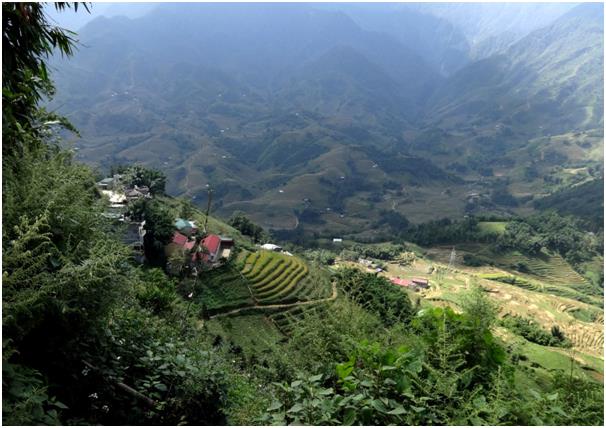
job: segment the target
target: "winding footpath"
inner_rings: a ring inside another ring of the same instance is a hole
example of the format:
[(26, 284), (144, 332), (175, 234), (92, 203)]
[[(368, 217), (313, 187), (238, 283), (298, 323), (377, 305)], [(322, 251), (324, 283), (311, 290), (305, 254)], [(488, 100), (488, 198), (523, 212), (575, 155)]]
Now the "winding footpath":
[(236, 314), (243, 311), (253, 309), (269, 309), (288, 308), (317, 304), (335, 300), (337, 296), (337, 289), (336, 284), (334, 281), (332, 284), (332, 293), (330, 297), (319, 299), (298, 302), (285, 304), (271, 304), (265, 305), (257, 304), (232, 310), (227, 312), (222, 313), (211, 316), (208, 318), (211, 319)]

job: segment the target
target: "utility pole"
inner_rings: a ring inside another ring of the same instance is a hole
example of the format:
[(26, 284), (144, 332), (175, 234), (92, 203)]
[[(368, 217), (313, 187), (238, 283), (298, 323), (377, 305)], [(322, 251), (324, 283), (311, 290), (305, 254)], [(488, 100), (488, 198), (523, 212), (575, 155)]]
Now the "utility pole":
[(456, 258), (456, 253), (454, 245), (451, 251), (448, 267), (447, 269), (449, 270), (454, 267), (455, 260)]
[(204, 225), (204, 233), (207, 233), (207, 225), (208, 219), (210, 212), (212, 196), (212, 192), (213, 192), (212, 188), (209, 183), (205, 186), (207, 187), (208, 199), (206, 213)]

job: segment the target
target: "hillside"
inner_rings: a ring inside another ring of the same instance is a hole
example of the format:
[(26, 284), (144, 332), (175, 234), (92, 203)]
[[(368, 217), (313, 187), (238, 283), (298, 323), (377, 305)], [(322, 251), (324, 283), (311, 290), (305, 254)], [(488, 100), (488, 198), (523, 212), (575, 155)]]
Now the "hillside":
[[(99, 131), (90, 145), (100, 156), (121, 161), (106, 171), (81, 163), (65, 135), (77, 129), (45, 104), (55, 89), (47, 71), (50, 53), (73, 56), (73, 36), (51, 23), (41, 3), (3, 3), (2, 316), (2, 424), (7, 425), (197, 425), (361, 425), (365, 426), (492, 425), (603, 425), (603, 233), (587, 233), (581, 220), (551, 212), (520, 217), (509, 215), (434, 221), (411, 222), (396, 210), (398, 203), (415, 200), (418, 217), (426, 200), (439, 200), (444, 211), (457, 209), (457, 195), (470, 183), (436, 165), (443, 160), (417, 154), (400, 133), (428, 89), (409, 80), (418, 71), (420, 82), (443, 78), (393, 37), (361, 30), (340, 12), (318, 12), (306, 5), (162, 5), (136, 19), (96, 19), (87, 28), (103, 54), (65, 71), (72, 112), (85, 123), (83, 132)], [(297, 85), (280, 81), (279, 69), (297, 55), (317, 78), (298, 77), (317, 92), (308, 97), (303, 86), (296, 88), (300, 108), (287, 112), (273, 96)], [(294, 217), (293, 228), (268, 232), (240, 212), (224, 222), (219, 210), (252, 201), (264, 224)], [(597, 169), (579, 166), (552, 189), (586, 184)], [(502, 182), (491, 194), (490, 208), (517, 203)], [(599, 135), (575, 134), (581, 149), (597, 149)], [(166, 192), (176, 176), (192, 194), (179, 198)], [(320, 236), (348, 231), (349, 212), (355, 212), (356, 232), (340, 240)], [(253, 48), (235, 56), (221, 47), (240, 48), (239, 26)], [(473, 191), (464, 205), (488, 204), (486, 195)], [(561, 150), (584, 160), (584, 151), (557, 140)], [(360, 41), (354, 46), (323, 46), (326, 39)], [(57, 12), (87, 8), (80, 3), (56, 3)], [(331, 90), (356, 102), (340, 105), (330, 98)], [(372, 104), (374, 92), (391, 105), (385, 111)], [(184, 48), (193, 60), (182, 66), (175, 63)], [(448, 133), (433, 128), (423, 136), (447, 138)], [(213, 54), (225, 69), (213, 67), (209, 58), (195, 54)], [(125, 153), (134, 160), (141, 156), (156, 169), (126, 160)], [(306, 131), (323, 137), (311, 146)], [(88, 86), (102, 98), (85, 98)], [(543, 149), (547, 142), (537, 137), (532, 143)], [(171, 98), (185, 102), (175, 109)], [(207, 207), (203, 213), (192, 201)], [(197, 43), (201, 33), (208, 43)]]
[(540, 124), (550, 134), (601, 127), (603, 113), (600, 109), (603, 83), (602, 74), (595, 72), (604, 67), (601, 53), (603, 49), (603, 6), (596, 4), (586, 4), (574, 8), (547, 27), (536, 30), (525, 37), (500, 54), (475, 63), (461, 70), (444, 84), (444, 90), (438, 90), (434, 96), (432, 117), (448, 120), (459, 117), (479, 127), (500, 122), (515, 130), (516, 134), (534, 133)]
[[(283, 230), (283, 234), (308, 234), (311, 228), (322, 234), (351, 233), (375, 223), (382, 210), (392, 210), (416, 222), (447, 215), (457, 217), (470, 213), (524, 213), (534, 210), (531, 199), (539, 188), (558, 175), (550, 169), (563, 163), (561, 157), (549, 156), (553, 145), (547, 145), (534, 185), (526, 186), (524, 172), (530, 166), (532, 140), (590, 132), (595, 139), (590, 149), (579, 141), (580, 153), (564, 160), (564, 168), (594, 167), (594, 145), (601, 145), (601, 23), (594, 13), (583, 13), (583, 5), (556, 19), (556, 11), (543, 15), (547, 27), (535, 29), (542, 22), (514, 24), (530, 33), (497, 55), (474, 62), (456, 53), (470, 50), (458, 26), (425, 10), (383, 7), (368, 13), (364, 7), (289, 5), (276, 6), (188, 5), (188, 14), (177, 13), (178, 6), (162, 5), (135, 19), (98, 17), (80, 31), (81, 47), (69, 62), (53, 59), (59, 97), (52, 103), (78, 127), (83, 138), (77, 140), (78, 158), (105, 169), (113, 164), (139, 162), (168, 172), (168, 192), (203, 203), (207, 182), (214, 186), (218, 212), (225, 216), (242, 209), (267, 229)], [(509, 180), (506, 191), (518, 199), (518, 203), (501, 203), (509, 199), (490, 196), (502, 192), (503, 180)], [(484, 194), (480, 203), (469, 204), (469, 194)], [(487, 12), (487, 23), (496, 18)], [(411, 22), (405, 30), (399, 22)], [(515, 149), (521, 156), (507, 155)]]

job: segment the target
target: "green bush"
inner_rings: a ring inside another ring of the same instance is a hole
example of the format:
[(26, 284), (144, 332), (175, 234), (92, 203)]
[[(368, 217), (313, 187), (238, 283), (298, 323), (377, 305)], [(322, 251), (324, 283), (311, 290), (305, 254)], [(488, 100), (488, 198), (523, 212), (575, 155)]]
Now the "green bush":
[(377, 276), (375, 274), (362, 272), (356, 269), (347, 268), (339, 270), (335, 277), (338, 287), (343, 291), (355, 302), (380, 318), (386, 325), (390, 326), (396, 323), (410, 321), (412, 314), (412, 305), (406, 293), (397, 286), (390, 283), (386, 278)]
[(529, 319), (517, 316), (506, 316), (501, 322), (502, 325), (517, 334), (523, 337), (527, 340), (534, 343), (545, 346), (569, 347), (572, 345), (557, 325), (553, 326), (550, 332), (544, 330)]

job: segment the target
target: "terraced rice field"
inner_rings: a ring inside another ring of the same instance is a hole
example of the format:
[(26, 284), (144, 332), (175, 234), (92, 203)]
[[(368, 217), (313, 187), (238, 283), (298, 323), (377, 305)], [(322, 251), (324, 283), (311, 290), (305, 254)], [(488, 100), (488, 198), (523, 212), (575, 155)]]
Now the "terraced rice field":
[(311, 281), (304, 281), (309, 272), (308, 266), (298, 257), (267, 251), (260, 251), (248, 255), (244, 261), (241, 273), (248, 281), (256, 301), (260, 303), (283, 303), (309, 300), (315, 297), (313, 291), (315, 287)]
[(264, 315), (260, 314), (249, 314), (215, 320), (210, 320), (205, 323), (210, 334), (217, 336), (226, 341), (242, 348), (246, 354), (252, 355), (267, 351), (275, 347), (275, 344), (282, 340), (283, 336), (270, 319)]
[(194, 294), (196, 299), (205, 305), (209, 315), (216, 313), (223, 312), (237, 308), (249, 306), (254, 304), (249, 287), (249, 284), (236, 268), (230, 265), (226, 265), (202, 277), (198, 282)]
[(298, 322), (305, 318), (310, 317), (319, 318), (327, 309), (327, 304), (310, 307), (297, 307), (273, 313), (268, 316), (281, 333), (287, 336), (291, 334)]
[(575, 271), (571, 267), (561, 256), (542, 253), (535, 257), (529, 257), (517, 252), (512, 252), (505, 255), (498, 255), (494, 257), (496, 262), (508, 266), (513, 266), (519, 263), (525, 264), (528, 268), (530, 277), (531, 275), (551, 284), (565, 286), (572, 288), (579, 288), (586, 292), (591, 286), (588, 281)]
[(599, 308), (603, 307), (603, 300), (598, 297), (585, 294), (572, 287), (560, 285), (553, 285), (549, 283), (546, 284), (535, 280), (530, 280), (521, 276), (513, 275), (508, 275), (497, 273), (491, 274), (480, 274), (479, 277), (509, 284), (532, 291), (545, 293), (572, 299), (595, 306)]

